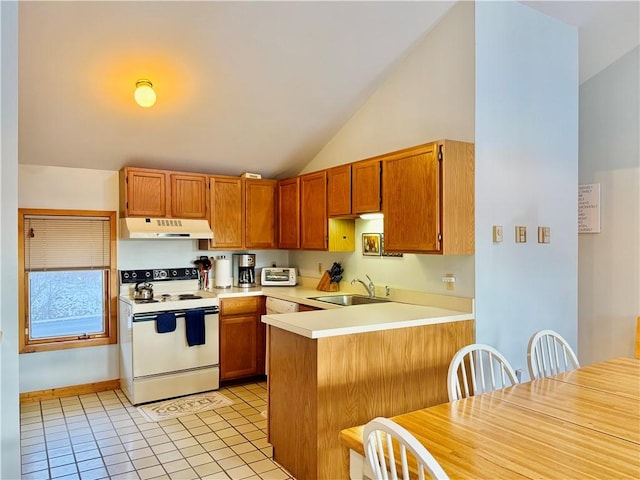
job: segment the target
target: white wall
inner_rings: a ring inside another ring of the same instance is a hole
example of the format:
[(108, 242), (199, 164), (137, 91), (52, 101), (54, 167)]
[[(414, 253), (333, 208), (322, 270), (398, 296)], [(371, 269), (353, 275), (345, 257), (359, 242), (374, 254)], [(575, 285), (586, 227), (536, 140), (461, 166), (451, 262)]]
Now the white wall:
[[(523, 368), (526, 379), (526, 350), (529, 337), (538, 329), (549, 328), (559, 331), (577, 350), (577, 252), (578, 88), (577, 33), (575, 29), (516, 2), (477, 2), (476, 7), (476, 295), (477, 340), (494, 346), (504, 353), (515, 368)], [(537, 244), (537, 226), (551, 227), (551, 244)], [(515, 244), (515, 225), (527, 226), (527, 243)], [(492, 225), (503, 225), (504, 243), (492, 244)]]
[[(76, 209), (95, 210), (118, 210), (118, 173), (110, 171), (25, 165), (20, 165), (18, 175), (18, 207), (23, 208)], [(119, 377), (117, 345), (104, 346), (21, 354), (19, 363), (20, 393), (74, 385), (111, 380)]]
[(599, 183), (601, 190), (601, 233), (579, 235), (578, 295), (579, 337), (579, 359), (582, 364), (588, 364), (620, 356), (633, 356), (636, 320), (640, 312), (640, 139), (639, 107), (640, 103), (640, 46), (635, 49), (580, 86), (580, 145), (579, 184)]
[[(18, 204), (20, 208), (111, 210), (118, 211), (118, 172), (101, 170), (24, 165), (20, 165), (18, 175)], [(20, 354), (20, 393), (110, 380), (119, 378), (118, 345), (110, 345), (46, 352)], [(125, 239), (117, 242), (117, 270), (193, 266), (193, 261), (201, 255), (215, 256), (225, 254), (231, 259), (231, 252), (214, 252), (200, 251), (195, 240), (137, 240)], [(289, 264), (288, 251), (255, 251), (257, 268), (276, 262), (279, 266)], [(12, 229), (16, 230), (14, 221)]]
[(17, 38), (18, 24), (18, 2), (0, 2), (0, 70), (2, 74), (0, 82), (0, 200), (2, 207), (0, 214), (0, 292), (0, 329), (2, 335), (0, 345), (0, 479), (16, 479), (20, 477), (20, 444), (18, 370), (18, 360), (17, 247), (16, 227), (17, 223), (17, 174), (18, 154), (17, 150), (18, 136), (17, 90), (18, 80), (17, 70), (18, 52)]
[[(452, 9), (409, 53), (398, 65), (385, 82), (341, 130), (305, 168), (302, 173), (309, 172), (444, 138), (474, 142), (474, 8), (472, 2), (463, 2)], [(356, 253), (340, 254), (321, 252), (290, 252), (292, 264), (298, 267), (303, 275), (318, 276), (318, 261), (328, 269), (334, 261), (342, 261), (345, 269), (344, 279), (348, 279), (368, 273), (377, 285), (387, 284), (399, 288), (473, 297), (474, 293), (474, 273), (473, 256), (445, 257), (434, 255), (406, 255), (402, 258), (376, 257), (362, 257), (359, 242), (361, 232), (382, 232), (381, 225), (356, 220)], [(446, 273), (454, 273), (457, 279), (455, 292), (447, 291), (440, 278)]]

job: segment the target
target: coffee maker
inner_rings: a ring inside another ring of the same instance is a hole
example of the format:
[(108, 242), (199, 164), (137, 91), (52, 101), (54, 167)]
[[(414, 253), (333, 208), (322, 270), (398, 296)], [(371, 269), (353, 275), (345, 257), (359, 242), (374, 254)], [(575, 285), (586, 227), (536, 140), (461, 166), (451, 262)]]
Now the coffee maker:
[(255, 286), (255, 254), (232, 254), (233, 268), (233, 283), (235, 287), (243, 287), (247, 288)]

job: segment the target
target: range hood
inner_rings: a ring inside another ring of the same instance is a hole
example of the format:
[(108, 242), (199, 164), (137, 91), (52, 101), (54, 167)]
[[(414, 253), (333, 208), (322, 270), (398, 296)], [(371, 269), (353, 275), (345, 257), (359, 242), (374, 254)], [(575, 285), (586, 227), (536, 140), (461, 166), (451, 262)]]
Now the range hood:
[(128, 217), (120, 219), (120, 237), (134, 239), (213, 239), (213, 233), (207, 221), (202, 219), (153, 218), (146, 218)]

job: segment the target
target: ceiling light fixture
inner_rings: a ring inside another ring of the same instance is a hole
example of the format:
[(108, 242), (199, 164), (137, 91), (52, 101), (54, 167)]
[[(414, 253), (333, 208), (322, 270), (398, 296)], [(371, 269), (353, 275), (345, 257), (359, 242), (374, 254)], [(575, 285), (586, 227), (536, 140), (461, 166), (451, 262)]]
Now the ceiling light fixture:
[(134, 95), (135, 100), (138, 105), (145, 108), (152, 107), (156, 102), (156, 94), (153, 88), (152, 83), (148, 80), (138, 80), (136, 83), (136, 89)]

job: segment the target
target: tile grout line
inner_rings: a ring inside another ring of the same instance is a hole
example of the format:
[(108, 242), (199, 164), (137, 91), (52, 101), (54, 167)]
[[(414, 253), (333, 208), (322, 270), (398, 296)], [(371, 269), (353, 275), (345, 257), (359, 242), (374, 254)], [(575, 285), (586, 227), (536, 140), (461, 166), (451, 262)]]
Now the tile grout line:
[[(49, 442), (60, 442), (59, 448), (68, 448), (74, 460), (73, 467), (65, 463), (68, 472), (75, 467), (75, 473), (59, 480), (111, 478), (164, 479), (213, 478), (286, 480), (292, 477), (272, 459), (272, 448), (266, 441), (266, 419), (260, 416), (261, 409), (266, 409), (266, 383), (260, 383), (222, 388), (218, 391), (235, 402), (230, 406), (173, 419), (171, 423), (161, 425), (161, 421), (147, 428), (141, 427), (149, 422), (140, 422), (141, 416), (120, 390), (101, 392), (37, 403), (39, 422), (28, 422), (41, 424), (43, 449), (33, 453), (43, 452), (47, 468), (28, 473), (22, 478), (51, 478), (55, 472), (51, 462)], [(100, 467), (80, 471), (83, 462), (92, 462)], [(21, 409), (21, 422), (27, 419), (22, 414), (32, 412), (33, 408)], [(66, 434), (63, 439), (49, 440), (62, 433)], [(207, 423), (206, 418), (216, 415), (217, 420)], [(144, 434), (157, 429), (156, 436)], [(108, 464), (105, 460), (110, 456), (114, 462)], [(215, 424), (222, 426), (222, 430), (213, 428)], [(166, 430), (170, 424), (178, 427)], [(118, 452), (111, 455), (104, 453), (110, 451)], [(36, 462), (23, 463), (23, 467)], [(225, 431), (224, 437), (216, 434)], [(62, 424), (65, 428), (64, 432), (59, 428)], [(113, 435), (107, 433), (112, 429)]]

